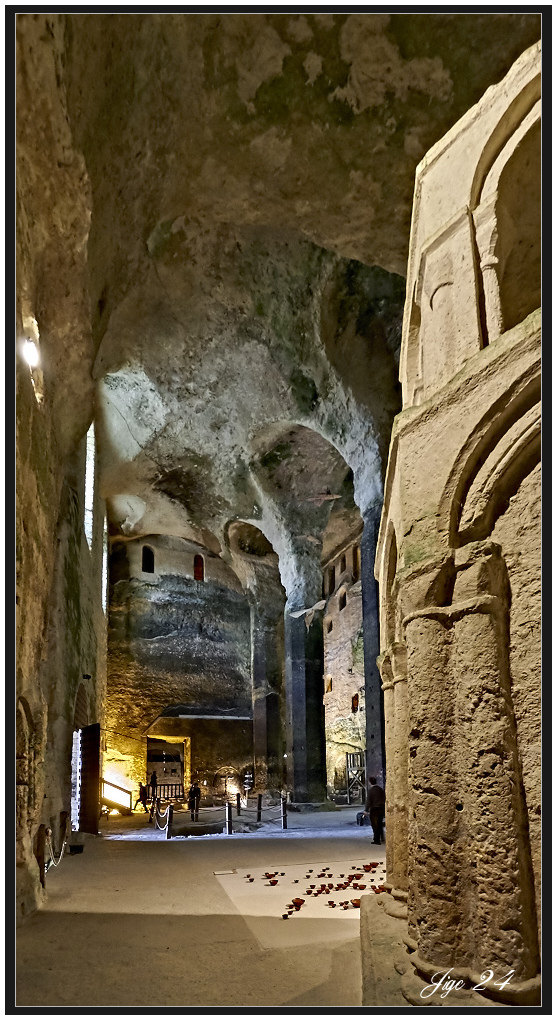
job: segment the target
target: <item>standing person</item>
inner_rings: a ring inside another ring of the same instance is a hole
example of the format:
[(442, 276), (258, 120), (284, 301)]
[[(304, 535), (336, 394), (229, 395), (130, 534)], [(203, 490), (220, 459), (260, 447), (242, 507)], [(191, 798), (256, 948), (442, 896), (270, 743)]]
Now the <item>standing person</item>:
[(144, 811), (148, 813), (147, 804), (147, 797), (148, 795), (147, 786), (141, 783), (140, 784), (139, 791), (139, 795), (134, 806), (134, 811), (137, 806), (138, 802), (142, 804)]
[(154, 769), (150, 778), (150, 784), (151, 792), (152, 802), (154, 805), (156, 801), (157, 791), (157, 775)]
[(190, 788), (188, 796), (188, 807), (191, 813), (191, 820), (198, 820), (199, 805), (201, 793), (197, 780), (195, 780)]
[(373, 843), (378, 844), (382, 843), (382, 833), (384, 813), (385, 797), (384, 790), (377, 783), (376, 777), (369, 777), (369, 788), (366, 801), (364, 813), (369, 815), (374, 836)]

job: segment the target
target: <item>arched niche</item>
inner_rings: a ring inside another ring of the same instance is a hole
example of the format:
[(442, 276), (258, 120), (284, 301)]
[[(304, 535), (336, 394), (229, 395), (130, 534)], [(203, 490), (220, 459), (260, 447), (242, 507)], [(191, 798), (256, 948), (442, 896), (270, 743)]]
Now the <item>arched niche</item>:
[(456, 460), (441, 501), (440, 524), (448, 511), (449, 521), (449, 544), (457, 549), (471, 541), (483, 540), (489, 536), (497, 519), (507, 508), (509, 499), (515, 494), (523, 479), (539, 461), (541, 452), (540, 397), (540, 380), (538, 376), (515, 391), (506, 392), (496, 404), (487, 411), (472, 433)]
[(540, 104), (538, 100), (493, 155), (493, 163), (485, 171), (473, 210), (478, 255), (482, 278), (485, 326), (489, 343), (520, 322), (541, 305), (541, 143)]
[(517, 324), (541, 305), (541, 124), (538, 118), (520, 140), (503, 168), (499, 179), (496, 206), (496, 217), (499, 228), (496, 250), (499, 266), (500, 297), (504, 332)]
[(154, 551), (149, 545), (144, 545), (142, 549), (142, 571), (145, 573), (155, 573), (155, 564)]

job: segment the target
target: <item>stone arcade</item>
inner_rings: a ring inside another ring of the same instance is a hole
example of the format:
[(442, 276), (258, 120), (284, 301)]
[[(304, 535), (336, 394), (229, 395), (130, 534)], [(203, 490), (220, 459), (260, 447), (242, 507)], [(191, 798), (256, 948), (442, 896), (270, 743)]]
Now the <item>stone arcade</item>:
[[(388, 964), (407, 1005), (421, 1006), (433, 975), (449, 974), (452, 1005), (537, 1004), (540, 993), (540, 16), (531, 13), (30, 13), (17, 15), (17, 912), (24, 929), (48, 902), (47, 853), (97, 833), (101, 806), (127, 805), (151, 774), (177, 803), (197, 778), (206, 804), (220, 804), (248, 786), (270, 804), (286, 793), (293, 809), (359, 802), (362, 781), (375, 774), (386, 788), (386, 891), (361, 910), (364, 1005), (389, 1006), (372, 992), (376, 931), (384, 923), (401, 950)], [(474, 991), (486, 967), (510, 982)]]

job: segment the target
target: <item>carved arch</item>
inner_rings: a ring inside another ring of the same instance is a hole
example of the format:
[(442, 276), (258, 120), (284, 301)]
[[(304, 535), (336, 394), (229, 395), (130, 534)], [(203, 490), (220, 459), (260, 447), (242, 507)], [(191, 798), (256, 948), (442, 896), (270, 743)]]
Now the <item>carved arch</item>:
[[(489, 536), (497, 519), (507, 508), (508, 502), (518, 489), (522, 481), (540, 459), (541, 435), (539, 408), (541, 393), (541, 380), (538, 376), (506, 392), (492, 405), (462, 449), (451, 471), (441, 502), (441, 509), (447, 507), (449, 519), (449, 543), (452, 548), (459, 548), (471, 541), (483, 540)], [(447, 519), (442, 511), (441, 518)]]

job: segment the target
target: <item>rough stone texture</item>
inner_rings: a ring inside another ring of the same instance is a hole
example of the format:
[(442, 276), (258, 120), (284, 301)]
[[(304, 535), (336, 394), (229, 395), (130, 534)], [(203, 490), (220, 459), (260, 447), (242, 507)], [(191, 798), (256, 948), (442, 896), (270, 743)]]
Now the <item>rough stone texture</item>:
[[(93, 354), (87, 290), (86, 248), (90, 219), (90, 188), (82, 156), (73, 145), (63, 84), (64, 16), (44, 14), (21, 14), (18, 23), (17, 50), (17, 299), (16, 316), (17, 370), (16, 503), (17, 623), (17, 905), (18, 917), (34, 909), (42, 897), (35, 851), (42, 827), (51, 826), (56, 851), (63, 835), (63, 813), (69, 814), (71, 739), (79, 683), (84, 684), (88, 722), (100, 721), (105, 678), (106, 629), (101, 605), (103, 505), (96, 494), (93, 549), (90, 553), (83, 530), (84, 436), (92, 416), (93, 382), (89, 373)], [(22, 357), (22, 342), (31, 335), (36, 338), (41, 355), (43, 400), (37, 403), (30, 370)]]
[(234, 737), (234, 752), (251, 761), (251, 726), (252, 704), (250, 658), (250, 608), (236, 576), (220, 559), (205, 549), (206, 581), (193, 579), (193, 551), (184, 540), (150, 537), (148, 543), (154, 551), (156, 574), (141, 573), (139, 551), (145, 543), (129, 542), (125, 545), (129, 579), (116, 580), (111, 587), (109, 627), (105, 774), (120, 785), (135, 789), (146, 777), (147, 733), (165, 733), (160, 716), (172, 718), (174, 736), (182, 726), (184, 737), (195, 735), (191, 750), (191, 773), (224, 765), (237, 766), (236, 758), (230, 760), (231, 749), (224, 746), (222, 760), (216, 751), (217, 740), (211, 736), (212, 751), (204, 749), (197, 725), (208, 726), (197, 717), (219, 716), (222, 741), (227, 744), (227, 730), (235, 716), (247, 721), (247, 744), (237, 752), (238, 738)]
[(539, 927), (541, 916), (541, 692), (538, 680), (541, 674), (541, 565), (540, 560), (541, 538), (541, 473), (539, 465), (524, 479), (516, 495), (511, 498), (508, 510), (497, 522), (493, 532), (493, 539), (500, 544), (506, 561), (511, 594), (509, 651), (512, 697), (517, 729), (517, 737), (528, 816), (528, 825), (536, 890), (536, 906)]
[[(324, 635), (324, 692), (327, 769), (327, 790), (330, 797), (340, 797), (345, 802), (347, 787), (346, 754), (365, 751), (366, 716), (361, 582), (358, 578), (359, 554), (359, 542), (347, 546), (327, 562), (324, 572), (325, 592), (329, 593), (330, 570), (335, 569), (335, 591), (330, 593), (323, 619)], [(347, 604), (341, 609), (339, 603), (344, 594)], [(353, 712), (353, 699), (357, 695), (358, 708)], [(356, 557), (356, 573), (354, 573), (354, 550)]]
[[(92, 186), (95, 211), (88, 251), (97, 356), (94, 373), (100, 382), (104, 438), (103, 483), (113, 519), (127, 534), (164, 533), (190, 536), (207, 526), (221, 542), (229, 518), (249, 520), (263, 531), (279, 556), (282, 582), (293, 602), (304, 603), (290, 559), (304, 555), (299, 533), (320, 538), (321, 521), (288, 513), (276, 488), (262, 492), (258, 459), (271, 451), (261, 443), (261, 429), (301, 422), (333, 443), (355, 475), (355, 499), (361, 510), (381, 498), (381, 474), (390, 422), (400, 403), (396, 386), (396, 306), (403, 294), (376, 266), (401, 274), (404, 270), (414, 168), (418, 159), (538, 35), (539, 18), (525, 14), (459, 16), (366, 14), (304, 15), (302, 21), (277, 12), (75, 15), (66, 18), (67, 69), (75, 142), (84, 154)], [(329, 467), (318, 459), (317, 492), (329, 483)]]
[[(102, 668), (101, 564), (98, 534), (91, 558), (81, 535), (82, 443), (94, 411), (100, 448), (101, 497), (107, 501), (111, 533), (124, 538), (159, 535), (189, 540), (242, 571), (228, 537), (231, 521), (257, 526), (278, 556), (272, 598), (298, 610), (318, 601), (328, 521), (335, 521), (334, 545), (351, 532), (354, 503), (361, 511), (380, 502), (391, 419), (400, 407), (397, 362), (404, 272), (415, 165), (423, 154), (540, 33), (538, 13), (314, 13), (67, 13), (18, 14), (17, 341), (21, 341), (36, 319), (40, 340), (44, 403), (36, 406), (29, 371), (18, 356), (18, 553), (19, 577), (18, 692), (26, 701), (18, 730), (24, 744), (31, 729), (35, 748), (29, 774), (31, 818), (20, 830), (28, 903), (36, 902), (37, 877), (30, 845), (38, 828), (64, 809), (69, 772), (67, 745), (78, 675), (92, 674), (87, 694), (91, 718), (99, 718)], [(52, 800), (42, 813), (43, 756), (48, 731)], [(286, 713), (284, 688), (273, 665), (269, 689)], [(318, 497), (329, 489), (345, 504), (338, 513)], [(121, 751), (135, 762), (143, 736)], [(280, 646), (280, 612), (273, 602), (273, 626)]]
[[(377, 564), (381, 596), (382, 673), (386, 707), (388, 878), (396, 901), (407, 888), (408, 934), (412, 972), (404, 975), (403, 992), (412, 1004), (421, 1005), (419, 981), (448, 966), (469, 988), (488, 967), (497, 980), (513, 969), (512, 981), (502, 990), (491, 984), (487, 996), (514, 1004), (539, 1002), (539, 946), (536, 919), (536, 890), (539, 926), (540, 740), (539, 326), (539, 237), (532, 228), (537, 212), (519, 214), (509, 201), (528, 164), (533, 175), (528, 200), (535, 206), (539, 108), (539, 47), (533, 47), (520, 58), (500, 87), (489, 90), (481, 102), (428, 154), (418, 168), (401, 357), (404, 409), (394, 422)], [(514, 288), (525, 285), (519, 322), (516, 300), (509, 301), (509, 284), (514, 265)], [(470, 1007), (478, 1002), (465, 991), (464, 998)]]

